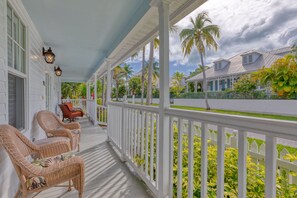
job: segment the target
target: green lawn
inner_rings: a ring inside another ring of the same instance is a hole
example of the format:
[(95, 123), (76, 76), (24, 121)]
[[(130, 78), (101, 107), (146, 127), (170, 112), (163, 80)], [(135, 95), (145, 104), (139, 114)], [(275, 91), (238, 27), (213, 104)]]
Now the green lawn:
[(247, 116), (263, 118), (274, 119), (292, 121), (297, 121), (297, 117), (293, 116), (285, 116), (281, 115), (265, 114), (256, 113), (244, 112), (228, 110), (224, 110), (212, 109), (208, 111), (207, 110), (203, 108), (195, 107), (181, 106), (173, 105), (170, 107), (174, 108), (188, 110), (201, 111), (218, 113), (236, 115)]

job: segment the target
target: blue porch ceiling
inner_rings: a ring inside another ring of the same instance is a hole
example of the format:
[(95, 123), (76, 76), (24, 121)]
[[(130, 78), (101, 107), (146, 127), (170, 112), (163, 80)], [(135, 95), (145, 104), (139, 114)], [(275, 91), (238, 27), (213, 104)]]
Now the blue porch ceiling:
[(56, 55), (55, 65), (59, 65), (63, 71), (62, 80), (67, 81), (86, 81), (97, 68), (99, 64), (103, 62), (105, 57), (109, 55), (149, 9), (149, 0), (59, 0), (21, 0), (42, 38), (46, 46), (50, 46)]

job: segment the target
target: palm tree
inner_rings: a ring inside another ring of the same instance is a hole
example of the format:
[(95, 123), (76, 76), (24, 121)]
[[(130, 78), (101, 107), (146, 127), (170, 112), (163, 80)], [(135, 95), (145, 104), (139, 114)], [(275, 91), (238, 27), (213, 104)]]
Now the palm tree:
[(116, 99), (118, 102), (119, 94), (119, 87), (120, 85), (123, 81), (123, 76), (125, 75), (125, 71), (120, 66), (116, 66), (113, 70), (113, 80), (115, 81), (116, 95)]
[(143, 52), (142, 57), (142, 74), (141, 78), (142, 80), (141, 84), (142, 82), (141, 89), (141, 105), (143, 105), (144, 95), (144, 87), (145, 75), (144, 71), (145, 65), (145, 56), (146, 48), (144, 45), (142, 52)]
[[(146, 103), (147, 105), (151, 104), (152, 90), (152, 76), (154, 60), (154, 50), (158, 48), (160, 43), (159, 39), (158, 38), (154, 38), (150, 43), (150, 48), (149, 61), (148, 78), (147, 94), (147, 98)], [(169, 28), (170, 33), (176, 33), (178, 31), (178, 27), (176, 25), (174, 25)]]
[[(125, 78), (125, 87), (127, 83), (133, 72), (133, 70), (131, 66), (125, 63), (122, 68), (123, 68), (123, 70)], [(134, 59), (136, 55), (135, 54), (131, 56), (131, 60), (133, 57)], [(128, 96), (128, 90), (126, 86), (127, 94)]]
[(205, 94), (205, 98), (206, 108), (207, 110), (211, 109), (208, 103), (207, 90), (207, 85), (206, 76), (205, 72), (204, 59), (206, 52), (206, 48), (211, 49), (217, 50), (218, 48), (218, 44), (216, 40), (218, 38), (220, 38), (220, 28), (216, 25), (212, 24), (212, 22), (207, 13), (208, 12), (203, 12), (199, 14), (198, 14), (194, 22), (193, 18), (190, 19), (192, 27), (193, 28), (182, 30), (179, 36), (180, 36), (180, 40), (182, 41), (182, 48), (184, 55), (185, 56), (189, 55), (191, 52), (194, 45), (197, 49), (199, 53), (201, 61), (203, 76), (203, 90)]

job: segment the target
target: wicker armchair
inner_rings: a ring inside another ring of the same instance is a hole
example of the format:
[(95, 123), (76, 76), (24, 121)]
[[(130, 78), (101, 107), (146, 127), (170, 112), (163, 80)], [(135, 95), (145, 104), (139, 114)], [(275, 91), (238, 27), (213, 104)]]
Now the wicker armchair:
[[(43, 167), (32, 164), (29, 160), (29, 156), (33, 154), (39, 154), (42, 158), (44, 153), (48, 153), (49, 150), (55, 150), (59, 145), (56, 143), (45, 146), (47, 147), (42, 147), (34, 144), (31, 142), (22, 134), (15, 128), (9, 125), (0, 125), (0, 144), (4, 147), (8, 154), (13, 164), (18, 176), (20, 181), (20, 185), (18, 193), (16, 194), (16, 198), (21, 191), (23, 198), (27, 197), (30, 193), (39, 192), (54, 186), (68, 181), (72, 181), (75, 189), (79, 191), (79, 197), (82, 198), (82, 194), (84, 190), (84, 160), (80, 157), (73, 157), (66, 160), (51, 165), (47, 167)], [(40, 185), (36, 186), (36, 182), (39, 181), (43, 181), (38, 183)], [(69, 184), (69, 190), (71, 190), (71, 186)], [(33, 189), (33, 184), (35, 185)]]
[(76, 122), (70, 123), (64, 123), (53, 113), (52, 112), (43, 110), (37, 113), (37, 120), (42, 129), (44, 130), (48, 138), (55, 137), (67, 137), (70, 139), (71, 145), (73, 150), (78, 149), (78, 152), (80, 149), (80, 143), (79, 145), (80, 139), (80, 133), (81, 129), (80, 124)]
[(84, 114), (82, 110), (81, 109), (77, 109), (73, 108), (73, 107), (72, 103), (62, 103), (64, 104), (59, 104), (59, 106), (63, 114), (63, 122), (65, 118), (69, 119), (71, 123), (73, 121), (78, 117), (83, 117)]

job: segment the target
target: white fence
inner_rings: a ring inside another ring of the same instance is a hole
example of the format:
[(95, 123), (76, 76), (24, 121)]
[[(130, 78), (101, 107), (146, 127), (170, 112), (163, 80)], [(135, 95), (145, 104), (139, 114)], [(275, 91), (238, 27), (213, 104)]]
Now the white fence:
[[(209, 99), (210, 108), (215, 109), (231, 110), (238, 111), (244, 111), (249, 112), (262, 113), (282, 115), (288, 115), (297, 116), (297, 100), (259, 100), (239, 99)], [(183, 106), (187, 106), (205, 108), (205, 103), (204, 99), (174, 99), (174, 105)], [(153, 103), (159, 103), (159, 99), (157, 98), (152, 99)], [(140, 103), (140, 98), (135, 98), (135, 103)], [(128, 98), (129, 102), (133, 102), (131, 98)]]
[[(276, 178), (278, 170), (278, 166), (296, 172), (296, 168), (295, 163), (283, 160), (282, 157), (286, 152), (285, 150), (279, 160), (276, 147), (276, 138), (280, 138), (293, 140), (297, 140), (297, 123), (295, 122), (273, 120), (220, 114), (173, 109), (169, 108), (165, 110), (165, 119), (169, 119), (168, 125), (169, 131), (159, 131), (159, 124), (165, 120), (160, 119), (158, 107), (136, 105), (120, 103), (109, 103), (108, 136), (113, 145), (120, 151), (122, 159), (126, 160), (156, 196), (160, 196), (160, 179), (159, 174), (163, 174), (164, 170), (169, 170), (169, 176), (163, 179), (168, 185), (168, 197), (193, 197), (194, 183), (194, 138), (198, 135), (198, 131), (194, 128), (199, 128), (201, 138), (201, 151), (200, 155), (201, 159), (201, 184), (200, 193), (201, 197), (207, 197), (208, 193), (208, 146), (209, 148), (208, 140), (213, 140), (212, 143), (216, 145), (217, 150), (216, 157), (216, 197), (223, 198), (225, 181), (224, 174), (225, 149), (233, 141), (235, 141), (238, 149), (238, 189), (237, 197), (246, 197), (247, 193), (247, 158), (248, 154), (254, 154), (260, 156), (265, 167), (265, 197), (271, 198), (276, 197)], [(255, 152), (255, 146), (249, 147), (247, 140), (247, 131), (264, 135), (265, 137), (265, 144)], [(169, 132), (169, 150), (159, 150), (167, 147), (160, 144), (160, 135)], [(226, 129), (230, 129), (238, 131), (236, 140), (231, 141), (226, 135)], [(185, 153), (183, 151), (185, 145), (187, 146), (186, 156), (188, 160), (187, 167), (187, 172), (185, 172), (183, 161)], [(164, 163), (159, 163), (162, 158), (159, 153), (169, 156), (168, 162), (164, 162), (170, 166), (163, 167)], [(210, 134), (208, 129), (208, 125), (216, 126), (216, 135)], [(185, 196), (183, 183), (183, 178), (187, 178), (187, 192)], [(188, 144), (182, 144), (186, 141)], [(177, 169), (174, 168), (177, 163)]]

